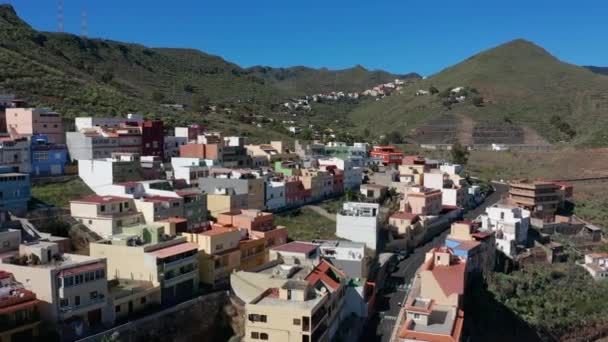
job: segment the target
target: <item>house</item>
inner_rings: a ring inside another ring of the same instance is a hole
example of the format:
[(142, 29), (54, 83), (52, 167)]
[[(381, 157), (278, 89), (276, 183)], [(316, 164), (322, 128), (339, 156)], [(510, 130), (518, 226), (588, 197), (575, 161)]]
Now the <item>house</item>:
[(239, 229), (244, 236), (254, 239), (265, 239), (267, 247), (278, 246), (287, 243), (287, 227), (274, 225), (274, 214), (253, 209), (242, 210), (222, 213), (217, 216), (217, 223), (225, 227), (233, 227)]
[(180, 156), (180, 147), (188, 143), (188, 138), (184, 137), (172, 136), (164, 136), (164, 160), (171, 160), (171, 158)]
[(19, 245), (18, 249), (3, 253), (0, 259), (0, 269), (13, 274), (15, 280), (27, 285), (28, 290), (34, 292), (39, 302), (39, 312), (42, 320), (56, 327), (56, 331), (61, 335), (63, 340), (74, 340), (88, 332), (96, 330), (112, 324), (112, 317), (107, 311), (108, 292), (106, 272), (106, 259), (101, 257), (61, 253), (58, 245), (54, 242), (35, 241)]
[(359, 278), (360, 279), (367, 277), (368, 266), (365, 260), (365, 243), (337, 240), (313, 240), (312, 243), (318, 245), (320, 256), (324, 259), (328, 261), (342, 272), (348, 278), (355, 279)]
[(126, 125), (113, 129), (101, 128), (86, 129), (82, 131), (70, 132), (66, 132), (66, 137), (67, 145), (71, 160), (79, 160), (84, 159), (89, 160), (94, 159), (107, 158), (116, 153), (128, 153), (141, 155), (142, 151), (142, 138), (140, 129), (134, 126), (130, 126)]
[(6, 108), (6, 123), (8, 132), (12, 135), (16, 135), (30, 137), (34, 135), (43, 134), (47, 136), (50, 142), (58, 144), (65, 144), (65, 132), (63, 129), (62, 119), (60, 114), (47, 108)]
[(407, 183), (420, 186), (424, 185), (424, 174), (430, 170), (424, 158), (419, 156), (405, 156), (402, 161), (402, 164), (398, 166), (400, 181), (401, 182)]
[(229, 211), (233, 211), (241, 209), (246, 209), (248, 206), (247, 194), (237, 194), (234, 188), (223, 188), (215, 188), (209, 192), (206, 191), (207, 195), (207, 203), (209, 214), (214, 217), (216, 217), (220, 214)]
[(118, 324), (127, 322), (135, 317), (148, 313), (152, 310), (157, 309), (161, 306), (161, 288), (154, 285), (152, 281), (146, 280), (138, 280), (127, 278), (113, 278), (108, 281), (108, 290), (109, 294), (108, 304), (109, 312), (112, 317), (112, 321)]
[(346, 202), (338, 213), (336, 222), (336, 236), (352, 241), (357, 242), (365, 243), (367, 247), (374, 250), (377, 248), (378, 228), (379, 205), (374, 203), (364, 203)]
[(64, 168), (67, 162), (67, 149), (66, 145), (55, 144), (50, 142), (47, 136), (39, 134), (32, 136), (31, 141), (31, 172), (33, 176), (47, 176), (62, 175), (64, 172)]
[(0, 209), (7, 210), (17, 215), (21, 215), (27, 212), (28, 204), (31, 197), (31, 187), (29, 174), (13, 172), (13, 168), (9, 166), (0, 166)]
[(407, 193), (407, 197), (402, 202), (401, 207), (401, 211), (407, 211), (418, 215), (429, 216), (438, 215), (442, 209), (442, 194), (441, 190), (422, 187), (414, 187)]
[(383, 201), (386, 197), (388, 193), (388, 187), (383, 185), (373, 184), (362, 184), (360, 187), (360, 194), (364, 196), (365, 199), (375, 201)]
[(386, 145), (388, 146), (374, 146), (369, 155), (373, 158), (379, 158), (382, 162), (383, 165), (398, 165), (402, 164), (402, 161), (404, 157), (404, 153), (396, 150), (395, 146)]
[(141, 152), (143, 156), (154, 156), (162, 158), (164, 157), (164, 126), (162, 120), (147, 120), (142, 122), (141, 122), (139, 126), (141, 130)]
[(306, 189), (303, 183), (300, 179), (293, 177), (286, 177), (285, 180), (285, 203), (287, 207), (292, 207), (299, 206), (310, 201), (311, 199), (311, 189)]
[(318, 159), (317, 161), (320, 168), (326, 168), (332, 166), (342, 171), (343, 175), (344, 189), (355, 189), (361, 185), (362, 180), (363, 176), (362, 172), (362, 168), (354, 166), (354, 162), (348, 159), (343, 159), (332, 157), (334, 158), (326, 158)]
[(415, 229), (414, 225), (420, 221), (419, 215), (408, 212), (401, 211), (391, 215), (389, 218), (389, 224), (388, 226), (389, 230), (396, 234), (398, 236), (408, 237), (412, 237), (412, 234)]
[(223, 163), (223, 152), (224, 150), (222, 145), (218, 143), (211, 144), (207, 144), (189, 143), (190, 144), (183, 145), (179, 147), (179, 156), (187, 158), (195, 158), (209, 160), (219, 164)]
[(208, 193), (213, 193), (215, 189), (222, 188), (231, 188), (239, 195), (245, 195), (247, 198), (247, 207), (253, 209), (264, 209), (266, 200), (265, 195), (265, 176), (256, 170), (246, 169), (210, 168), (208, 177), (199, 179), (198, 184), (198, 188)]
[(198, 287), (198, 245), (187, 242), (186, 237), (170, 237), (164, 233), (164, 227), (146, 227), (139, 226), (124, 229), (122, 234), (114, 235), (107, 239), (90, 243), (90, 256), (95, 257), (106, 258), (108, 266), (108, 276), (112, 279), (128, 279), (146, 281), (150, 281), (154, 287), (160, 287), (161, 301), (163, 305), (176, 303), (191, 298), (196, 294)]
[(416, 340), (429, 341), (460, 341), (464, 323), (464, 313), (461, 308), (467, 276), (466, 271), (466, 262), (453, 254), (452, 250), (446, 247), (433, 248), (426, 255), (425, 261), (419, 271), (419, 278), (415, 280), (404, 307), (405, 315), (405, 321), (398, 331), (398, 339), (403, 342)]
[(203, 130), (201, 126), (197, 124), (193, 124), (186, 127), (175, 127), (175, 137), (184, 138), (185, 138), (187, 142), (196, 141), (198, 136), (202, 133)]
[(301, 174), (300, 165), (298, 162), (290, 161), (289, 162), (283, 161), (275, 161), (274, 164), (274, 171), (285, 176), (296, 176)]
[(482, 229), (488, 231), (495, 233), (496, 245), (497, 249), (501, 251), (508, 257), (513, 258), (517, 253), (517, 246), (525, 246), (527, 242), (527, 237), (530, 224), (530, 217), (531, 213), (527, 210), (515, 206), (499, 203), (485, 209), (487, 211), (480, 218), (482, 225)]
[(2, 326), (0, 329), (0, 341), (32, 341), (37, 339), (39, 335), (40, 318), (38, 306), (40, 302), (37, 298), (35, 293), (25, 288), (22, 283), (18, 282), (11, 273), (0, 269), (0, 321), (2, 321)]
[(320, 262), (319, 249), (317, 245), (309, 242), (292, 241), (288, 243), (270, 248), (269, 251), (269, 260), (279, 260), (288, 264), (295, 264), (314, 267)]
[(293, 160), (298, 158), (297, 154), (289, 151), (284, 147), (282, 141), (271, 141), (271, 144), (251, 145), (245, 145), (248, 155), (252, 157), (262, 157), (267, 160), (267, 165), (272, 164), (276, 161), (282, 161)]
[(326, 198), (332, 195), (334, 190), (333, 185), (333, 178), (332, 174), (327, 171), (308, 168), (310, 169), (303, 169), (300, 178), (305, 189), (310, 190), (311, 194), (311, 200), (318, 200)]
[(116, 183), (120, 183), (143, 180), (143, 171), (139, 155), (128, 153), (113, 153), (110, 158), (102, 159), (86, 159), (78, 160), (78, 173), (80, 178), (93, 190), (100, 187), (111, 185)]
[(246, 272), (242, 271), (232, 274), (230, 281), (232, 292), (244, 303), (243, 308), (245, 312), (245, 341), (267, 340), (272, 341), (330, 341), (337, 332), (341, 316), (344, 300), (343, 296), (346, 280), (343, 274), (328, 262), (322, 260), (317, 266), (313, 268), (302, 265), (290, 264), (271, 264), (255, 272)]
[(146, 222), (143, 215), (136, 207), (133, 199), (125, 197), (92, 195), (79, 199), (70, 201), (70, 211), (73, 218), (100, 236), (105, 238), (122, 233), (124, 228), (134, 226), (138, 226)]
[(11, 167), (14, 172), (30, 173), (32, 162), (31, 160), (30, 143), (27, 138), (23, 137), (19, 138), (13, 138), (5, 136), (0, 136), (0, 163), (2, 166)]
[(200, 232), (184, 233), (180, 235), (186, 237), (188, 242), (195, 243), (198, 247), (199, 282), (209, 285), (214, 285), (224, 280), (227, 280), (232, 272), (240, 269), (241, 251), (239, 247), (239, 243), (241, 239), (241, 234), (238, 229), (222, 227), (221, 225), (214, 225), (211, 229)]
[(266, 201), (265, 206), (267, 210), (274, 210), (284, 208), (287, 206), (286, 195), (286, 182), (282, 179), (277, 178), (275, 179), (271, 179), (266, 182)]
[(596, 280), (603, 280), (608, 278), (608, 253), (590, 253), (585, 255), (584, 262), (580, 265)]
[(445, 246), (451, 249), (454, 255), (466, 260), (467, 272), (478, 274), (488, 275), (494, 270), (495, 262), (495, 236), (494, 232), (484, 231), (478, 231), (476, 226), (472, 222), (466, 221), (460, 221), (451, 224), (450, 234), (446, 237)]

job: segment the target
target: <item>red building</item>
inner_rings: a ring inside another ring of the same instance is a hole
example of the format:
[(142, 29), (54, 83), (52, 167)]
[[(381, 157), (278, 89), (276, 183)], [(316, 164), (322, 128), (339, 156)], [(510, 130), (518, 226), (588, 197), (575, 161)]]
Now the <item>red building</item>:
[(36, 339), (40, 323), (38, 307), (39, 301), (34, 293), (26, 289), (19, 283), (15, 281), (11, 273), (0, 270), (0, 320), (2, 323), (0, 326), (0, 341), (32, 341)]
[(332, 174), (333, 178), (333, 194), (340, 194), (344, 192), (344, 172), (336, 167), (335, 165), (328, 165), (330, 166), (326, 166), (326, 170)]
[(142, 156), (157, 156), (162, 158), (164, 155), (164, 126), (162, 120), (151, 120), (149, 121), (145, 121), (141, 123), (142, 147)]
[(404, 153), (396, 150), (394, 146), (388, 146), (374, 146), (369, 155), (373, 158), (378, 158), (382, 159), (382, 163), (385, 165), (401, 165), (404, 157)]
[(303, 184), (302, 181), (294, 177), (292, 178), (287, 178), (285, 182), (285, 197), (287, 206), (291, 206), (300, 205), (306, 203), (310, 199), (311, 195), (311, 189), (306, 189)]

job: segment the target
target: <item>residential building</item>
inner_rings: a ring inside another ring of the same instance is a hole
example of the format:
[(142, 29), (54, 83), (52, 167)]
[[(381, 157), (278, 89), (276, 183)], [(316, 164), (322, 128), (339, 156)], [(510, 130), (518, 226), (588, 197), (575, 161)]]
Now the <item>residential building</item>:
[(404, 153), (396, 150), (395, 146), (374, 146), (369, 155), (373, 158), (377, 158), (381, 160), (383, 165), (401, 165), (404, 157)]
[(202, 127), (197, 124), (193, 124), (186, 127), (175, 127), (175, 137), (183, 138), (187, 138), (187, 142), (196, 141), (198, 137), (203, 130)]
[(196, 233), (183, 233), (180, 235), (186, 237), (189, 242), (197, 244), (198, 248), (199, 282), (209, 285), (213, 285), (224, 280), (227, 280), (232, 272), (240, 268), (241, 252), (239, 245), (241, 238), (241, 234), (238, 229), (222, 227), (221, 225), (214, 225), (211, 229)]
[(154, 156), (141, 156), (140, 161), (143, 175), (143, 179), (147, 180), (151, 180), (164, 179), (166, 178), (162, 157)]
[(320, 170), (316, 169), (302, 169), (300, 178), (305, 189), (311, 190), (311, 200), (319, 200), (327, 198), (333, 195), (333, 178), (332, 174), (327, 171)]
[(424, 216), (429, 216), (438, 215), (442, 209), (442, 194), (441, 190), (421, 187), (414, 187), (407, 193), (407, 197), (402, 201), (401, 210)]
[(240, 265), (239, 269), (247, 271), (255, 269), (266, 263), (268, 260), (268, 250), (266, 247), (266, 238), (261, 238), (255, 239), (244, 237), (239, 242), (239, 249), (241, 256)]
[(345, 277), (342, 273), (326, 261), (322, 261), (319, 265), (313, 268), (298, 265), (280, 264), (276, 265), (272, 264), (254, 273), (242, 271), (232, 274), (230, 281), (232, 290), (237, 298), (244, 303), (243, 307), (246, 315), (245, 324), (245, 341), (256, 341), (260, 340), (294, 342), (309, 341), (329, 341), (334, 337), (343, 318), (341, 315), (344, 298)]
[(160, 158), (164, 157), (164, 126), (162, 120), (147, 120), (140, 123), (141, 135), (142, 150), (141, 152), (143, 156), (155, 156)]
[(584, 262), (580, 265), (596, 280), (603, 280), (608, 278), (608, 253), (590, 253), (585, 255)]
[(152, 281), (146, 280), (135, 280), (128, 278), (115, 278), (108, 281), (109, 296), (108, 305), (110, 314), (112, 317), (112, 321), (118, 324), (126, 322), (140, 315), (142, 315), (160, 307), (161, 303), (161, 291), (160, 286), (155, 286)]
[(420, 186), (424, 185), (424, 174), (428, 172), (430, 169), (428, 165), (427, 166), (424, 157), (414, 156), (407, 156), (402, 160), (402, 164), (398, 166), (400, 181), (401, 182), (407, 183)]
[(247, 194), (237, 194), (234, 188), (214, 188), (213, 190), (207, 193), (207, 205), (210, 216), (216, 217), (223, 213), (248, 208), (248, 201)]
[(287, 264), (314, 267), (319, 263), (320, 259), (319, 249), (317, 244), (307, 242), (293, 241), (269, 249), (269, 260), (280, 260)]
[(501, 251), (508, 257), (514, 257), (517, 253), (517, 246), (524, 247), (527, 243), (527, 237), (530, 224), (530, 217), (531, 213), (527, 210), (507, 204), (499, 203), (487, 208), (485, 214), (480, 216), (483, 230), (490, 231), (495, 233), (496, 245), (497, 249)]
[(407, 237), (412, 238), (415, 230), (415, 224), (421, 221), (419, 215), (409, 212), (405, 212), (401, 211), (391, 215), (389, 218), (389, 228), (392, 232), (398, 236)]
[(306, 189), (303, 183), (300, 179), (293, 177), (286, 177), (285, 180), (285, 202), (287, 207), (293, 207), (302, 205), (307, 202), (311, 200), (311, 189)]
[(243, 169), (210, 168), (208, 177), (200, 179), (198, 183), (200, 189), (208, 193), (212, 193), (216, 188), (232, 188), (238, 194), (245, 194), (247, 197), (247, 207), (253, 209), (265, 209), (265, 193), (266, 189), (265, 180), (261, 175), (253, 170)]
[(282, 179), (271, 179), (266, 182), (266, 201), (265, 206), (267, 210), (274, 210), (284, 208), (287, 206), (286, 195), (286, 182)]
[(163, 305), (179, 302), (190, 298), (196, 294), (198, 286), (198, 245), (187, 242), (186, 237), (170, 237), (165, 234), (163, 227), (134, 227), (123, 230), (122, 234), (113, 236), (108, 239), (94, 242), (89, 245), (91, 256), (107, 258), (108, 268), (108, 275), (112, 278), (151, 281), (154, 286), (159, 286), (161, 290), (161, 301)]
[(0, 165), (10, 167), (16, 172), (27, 173), (31, 173), (31, 163), (30, 143), (27, 138), (23, 137), (22, 138), (0, 137)]
[(116, 153), (128, 153), (141, 155), (142, 149), (142, 140), (140, 128), (133, 126), (126, 125), (113, 129), (98, 128), (96, 129), (86, 129), (82, 131), (70, 132), (66, 132), (67, 145), (71, 160), (94, 159), (107, 158)]
[(209, 177), (209, 169), (206, 165), (204, 161), (196, 158), (180, 158), (172, 157), (173, 180), (182, 180), (192, 187), (198, 187), (200, 183), (200, 179)]
[(31, 197), (31, 187), (29, 174), (13, 172), (13, 168), (9, 166), (0, 166), (0, 209), (6, 210), (18, 215), (24, 214), (27, 210), (29, 201)]
[[(193, 231), (207, 226), (208, 222), (207, 207), (207, 196), (197, 189), (195, 190), (186, 190), (176, 191), (177, 195), (183, 198), (183, 213), (181, 216), (187, 220), (187, 227), (188, 231)], [(181, 231), (177, 231), (178, 234)]]
[(267, 161), (267, 165), (273, 164), (277, 161), (284, 161), (297, 159), (298, 155), (284, 148), (282, 141), (271, 141), (271, 144), (249, 145), (245, 145), (248, 155), (252, 157), (264, 157)]
[(509, 183), (509, 190), (510, 200), (518, 206), (529, 211), (534, 215), (542, 218), (551, 219), (557, 210), (563, 203), (563, 194), (561, 191), (560, 186), (552, 182), (520, 180)]
[(101, 159), (86, 159), (78, 160), (78, 169), (79, 177), (91, 188), (95, 191), (96, 188), (111, 185), (116, 183), (120, 183), (143, 180), (143, 170), (139, 156), (135, 154), (125, 153), (113, 153), (111, 158)]
[(365, 203), (345, 202), (343, 207), (337, 215), (336, 232), (336, 236), (352, 241), (357, 242), (365, 243), (366, 247), (374, 250), (377, 248), (378, 228), (379, 205), (375, 203)]
[(369, 154), (369, 145), (366, 143), (355, 143), (351, 146), (349, 146), (345, 143), (341, 142), (328, 142), (322, 149), (322, 155), (326, 158), (337, 158), (350, 161), (354, 167), (362, 167), (368, 164), (369, 160), (368, 156)]
[(450, 233), (446, 238), (445, 246), (451, 249), (454, 255), (466, 260), (467, 272), (478, 274), (488, 275), (494, 270), (496, 257), (495, 259), (495, 236), (494, 232), (484, 231), (478, 231), (477, 227), (472, 222), (466, 221), (461, 221), (452, 223)]
[(274, 170), (275, 172), (283, 175), (288, 177), (295, 176), (299, 176), (301, 173), (300, 164), (299, 162), (289, 161), (275, 161), (274, 164)]
[(64, 172), (64, 168), (67, 162), (67, 149), (66, 145), (55, 144), (50, 142), (47, 136), (38, 134), (31, 137), (31, 172), (33, 176), (47, 176), (62, 175)]
[(168, 136), (164, 136), (164, 160), (171, 160), (171, 158), (180, 156), (180, 148), (188, 143), (188, 137)]
[(103, 196), (93, 195), (79, 199), (70, 201), (70, 209), (72, 217), (100, 236), (105, 238), (122, 233), (124, 227), (137, 226), (146, 223), (143, 214), (137, 210), (133, 199), (124, 197), (112, 196)]
[(40, 301), (36, 298), (36, 294), (29, 290), (25, 289), (21, 283), (16, 281), (11, 273), (6, 271), (0, 270), (0, 320), (2, 324), (0, 327), (0, 341), (4, 342), (19, 341), (35, 341), (39, 335), (40, 316), (38, 308)]
[(451, 250), (445, 247), (440, 247), (432, 250), (426, 254), (426, 258), (419, 272), (419, 278), (415, 280), (404, 307), (405, 315), (405, 321), (398, 331), (398, 339), (403, 342), (416, 340), (429, 341), (460, 341), (463, 329), (464, 319), (464, 313), (461, 308), (466, 281), (466, 261), (454, 256)]
[(251, 167), (251, 159), (247, 153), (247, 149), (245, 147), (245, 138), (232, 136), (230, 137), (224, 137), (223, 158), (222, 165), (225, 167), (229, 167), (233, 168), (240, 167)]
[(123, 126), (127, 123), (127, 118), (115, 117), (76, 117), (75, 120), (75, 125), (76, 131), (82, 131), (90, 129), (116, 129)]
[(331, 166), (334, 166), (343, 172), (344, 184), (344, 189), (354, 189), (358, 188), (361, 184), (363, 176), (361, 167), (355, 167), (354, 162), (348, 159), (340, 159), (333, 157), (335, 158), (318, 159), (318, 163), (320, 168)]
[(360, 189), (360, 194), (363, 195), (366, 200), (377, 201), (381, 201), (385, 199), (388, 193), (388, 187), (383, 185), (375, 184), (361, 184)]
[(38, 134), (43, 134), (47, 136), (51, 142), (58, 144), (65, 144), (65, 133), (63, 129), (62, 119), (60, 114), (47, 108), (6, 108), (6, 119), (7, 129), (9, 133), (29, 137)]
[(367, 278), (367, 265), (365, 261), (365, 243), (337, 240), (313, 240), (312, 243), (318, 245), (320, 255), (323, 259), (327, 260), (349, 278), (356, 279)]
[(240, 230), (243, 236), (246, 236), (252, 239), (265, 239), (267, 248), (281, 245), (287, 243), (287, 227), (274, 225), (274, 214), (253, 209), (247, 209), (223, 213), (217, 216), (217, 223), (227, 227), (234, 227)]
[(36, 241), (25, 244), (21, 244), (17, 250), (3, 253), (0, 259), (0, 269), (13, 274), (16, 280), (24, 284), (31, 291), (35, 293), (39, 301), (39, 309), (42, 320), (55, 326), (57, 331), (64, 340), (74, 340), (92, 330), (99, 329), (112, 323), (112, 318), (106, 310), (108, 296), (106, 264), (106, 259), (98, 257), (61, 253), (58, 244), (51, 242)]
[[(182, 219), (180, 221), (186, 222), (184, 215), (184, 198), (177, 196), (168, 196), (149, 194), (145, 196), (134, 200), (135, 206), (143, 215), (147, 223), (157, 222), (157, 223), (176, 218)], [(173, 231), (166, 229), (167, 234), (175, 235), (178, 231)]]

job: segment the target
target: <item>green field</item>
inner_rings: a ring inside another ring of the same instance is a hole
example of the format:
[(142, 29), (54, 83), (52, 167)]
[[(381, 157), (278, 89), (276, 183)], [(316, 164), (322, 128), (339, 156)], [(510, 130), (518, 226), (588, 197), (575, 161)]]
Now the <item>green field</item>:
[(278, 214), (275, 214), (275, 224), (285, 226), (287, 227), (290, 240), (303, 241), (308, 241), (316, 239), (336, 239), (335, 233), (336, 229), (336, 223), (318, 214), (310, 209), (304, 208)]
[(32, 201), (59, 207), (63, 207), (69, 204), (69, 201), (75, 199), (94, 194), (92, 190), (78, 178), (65, 182), (48, 184), (40, 186), (32, 186)]

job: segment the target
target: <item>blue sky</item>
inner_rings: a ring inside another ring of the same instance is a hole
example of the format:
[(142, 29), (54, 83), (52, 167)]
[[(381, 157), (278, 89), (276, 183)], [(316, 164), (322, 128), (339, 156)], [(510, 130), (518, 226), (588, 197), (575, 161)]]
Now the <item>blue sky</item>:
[[(414, 71), (426, 75), (433, 74), (478, 52), (516, 38), (528, 39), (542, 46), (562, 60), (572, 63), (608, 66), (608, 21), (606, 17), (608, 1), (600, 0), (511, 0), (507, 1), (489, 0), (428, 1), (420, 0), (307, 0), (178, 0), (174, 1), (142, 0), (64, 0), (65, 32), (81, 33), (81, 11), (87, 10), (89, 36), (139, 43), (155, 47), (188, 47), (219, 55), (242, 66), (262, 65), (279, 66), (303, 65), (339, 69), (359, 64), (371, 69), (383, 69), (398, 73)], [(18, 14), (37, 29), (51, 32), (57, 29), (57, 0), (11, 0)]]

